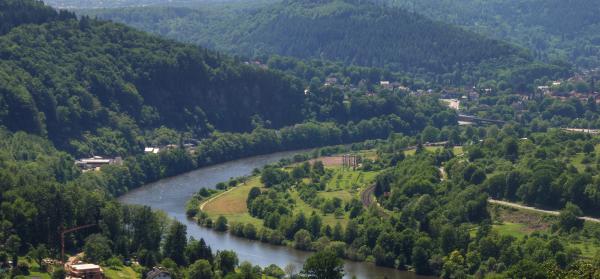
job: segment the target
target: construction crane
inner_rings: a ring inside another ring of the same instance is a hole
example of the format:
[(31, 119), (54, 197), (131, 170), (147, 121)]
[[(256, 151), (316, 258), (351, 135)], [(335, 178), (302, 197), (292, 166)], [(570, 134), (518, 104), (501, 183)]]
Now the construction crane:
[(96, 224), (86, 224), (88, 225), (84, 225), (70, 228), (66, 229), (62, 226), (58, 229), (60, 229), (61, 245), (61, 259), (60, 257), (61, 262), (64, 262), (65, 246), (64, 238), (65, 234), (83, 229), (91, 227), (96, 226)]

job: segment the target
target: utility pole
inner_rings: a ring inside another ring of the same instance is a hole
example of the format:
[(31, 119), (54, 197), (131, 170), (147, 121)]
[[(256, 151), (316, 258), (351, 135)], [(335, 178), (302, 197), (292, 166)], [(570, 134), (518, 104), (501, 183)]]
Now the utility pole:
[(65, 245), (64, 238), (65, 234), (83, 229), (91, 227), (96, 226), (96, 224), (86, 224), (88, 225), (84, 225), (70, 228), (66, 229), (61, 225), (60, 229), (59, 227), (60, 232), (61, 244), (61, 256), (60, 261), (64, 263)]

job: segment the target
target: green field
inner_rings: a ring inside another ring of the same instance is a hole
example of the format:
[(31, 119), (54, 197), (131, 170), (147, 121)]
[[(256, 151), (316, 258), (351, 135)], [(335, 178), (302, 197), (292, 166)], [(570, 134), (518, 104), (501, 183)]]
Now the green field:
[[(211, 218), (214, 220), (220, 216), (226, 217), (229, 223), (251, 223), (258, 229), (262, 228), (263, 224), (263, 220), (250, 216), (247, 209), (246, 200), (249, 192), (252, 187), (263, 187), (259, 177), (256, 176), (249, 179), (245, 184), (241, 184), (223, 193), (219, 194), (205, 202), (202, 210)], [(349, 202), (354, 198), (358, 199), (362, 189), (373, 182), (379, 172), (373, 171), (363, 171), (347, 169), (340, 167), (326, 167), (331, 173), (331, 179), (327, 182), (326, 189), (317, 193), (319, 197), (326, 199), (340, 198), (343, 202)], [(320, 214), (324, 223), (333, 226), (339, 221), (343, 226), (349, 221), (349, 213), (345, 212), (343, 218), (336, 218), (333, 213), (325, 214), (319, 208), (315, 208), (303, 201), (296, 190), (292, 187), (290, 194), (295, 204), (292, 211), (296, 214), (302, 212), (308, 216), (314, 212)], [(304, 179), (304, 182), (309, 182), (309, 179)], [(289, 171), (292, 168), (285, 168)]]
[[(141, 274), (133, 268), (129, 266), (124, 266), (122, 267), (102, 267), (103, 270), (107, 279), (120, 279), (141, 278)], [(26, 276), (17, 276), (14, 278), (31, 278), (50, 279), (52, 274), (41, 270), (39, 265), (34, 261), (30, 261), (24, 257), (20, 257), (19, 261), (27, 262), (30, 266), (30, 274)]]
[(506, 223), (499, 224), (495, 224), (493, 225), (493, 229), (500, 234), (504, 235), (508, 235), (512, 236), (516, 238), (521, 238), (529, 234), (529, 232), (527, 232), (527, 226), (524, 224), (516, 223), (504, 222)]
[[(464, 154), (464, 152), (462, 146), (456, 146), (452, 149), (455, 156), (459, 156), (463, 154)], [(426, 149), (425, 150), (432, 152), (439, 150), (443, 148), (442, 146), (428, 146), (424, 148)], [(404, 152), (406, 156), (407, 155), (414, 155), (416, 150), (412, 149), (411, 150), (407, 150)]]
[(357, 189), (361, 188), (370, 183), (374, 181), (375, 178), (379, 172), (369, 171), (371, 172), (355, 171), (338, 167), (330, 168), (333, 172), (332, 175), (332, 179), (328, 181), (326, 190), (327, 192), (344, 190), (345, 191), (356, 192)]
[(140, 278), (140, 273), (135, 270), (131, 267), (127, 266), (122, 266), (124, 267), (106, 268), (106, 267), (102, 269), (104, 269), (106, 278), (113, 279), (117, 279), (136, 278)]
[[(539, 232), (550, 235), (557, 234), (550, 231), (550, 226), (556, 221), (556, 217), (543, 214), (534, 211), (521, 209), (508, 209), (500, 207), (498, 209), (492, 206), (490, 211), (495, 212), (493, 230), (502, 235), (509, 235), (521, 239), (529, 235), (534, 232)], [(568, 237), (559, 235), (564, 243), (568, 246), (578, 248), (581, 252), (583, 257), (587, 258), (591, 258), (600, 253), (600, 239), (596, 239), (592, 236), (585, 236), (583, 232), (575, 236), (572, 235)], [(600, 224), (585, 222), (583, 231), (600, 231)]]
[(215, 220), (220, 216), (226, 217), (229, 223), (250, 223), (254, 225), (258, 228), (262, 228), (263, 221), (259, 219), (252, 217), (248, 212), (246, 201), (248, 194), (253, 187), (262, 187), (259, 177), (253, 177), (245, 183), (239, 185), (221, 194), (219, 194), (214, 198), (207, 201), (204, 205), (203, 211), (206, 212), (211, 219)]

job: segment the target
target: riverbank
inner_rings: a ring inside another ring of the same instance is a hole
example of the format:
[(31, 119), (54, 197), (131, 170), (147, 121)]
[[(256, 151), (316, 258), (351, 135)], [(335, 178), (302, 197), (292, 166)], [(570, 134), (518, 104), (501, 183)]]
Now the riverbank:
[[(198, 239), (202, 238), (212, 247), (213, 251), (222, 250), (232, 250), (236, 252), (240, 261), (248, 261), (253, 264), (265, 267), (271, 264), (275, 264), (282, 267), (290, 264), (300, 268), (310, 253), (283, 246), (271, 245), (267, 243), (252, 241), (225, 233), (199, 226), (195, 222), (188, 219), (185, 213), (185, 202), (202, 188), (214, 189), (217, 183), (227, 181), (233, 177), (247, 176), (256, 168), (261, 168), (266, 165), (277, 162), (281, 159), (292, 157), (298, 151), (290, 151), (242, 159), (199, 169), (188, 173), (158, 181), (133, 190), (120, 197), (119, 201), (123, 203), (149, 206), (154, 209), (163, 211), (170, 217), (186, 225), (188, 236)], [(414, 273), (395, 269), (375, 266), (373, 263), (345, 261), (346, 279), (354, 276), (358, 278), (389, 279), (423, 279), (432, 277), (420, 276)]]

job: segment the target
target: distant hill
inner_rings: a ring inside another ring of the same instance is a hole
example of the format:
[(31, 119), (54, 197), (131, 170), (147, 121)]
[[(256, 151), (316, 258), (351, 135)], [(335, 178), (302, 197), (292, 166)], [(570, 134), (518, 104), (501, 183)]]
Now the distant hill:
[(600, 3), (596, 0), (421, 0), (417, 1), (407, 0), (382, 0), (381, 2), (416, 11), (434, 19), (463, 26), (470, 30), (499, 39), (508, 40), (530, 49), (539, 58), (548, 60), (557, 59), (564, 59), (583, 67), (600, 67)]
[(321, 1), (279, 1), (268, 4), (231, 3), (195, 9), (185, 8), (141, 8), (91, 11), (92, 15), (128, 24), (144, 30), (179, 40), (203, 45), (207, 47), (247, 56), (276, 54), (303, 58), (318, 58), (341, 61), (346, 63), (367, 66), (384, 67), (394, 70), (446, 73), (473, 68), (483, 63), (516, 65), (529, 63), (534, 60), (526, 51), (500, 41), (489, 38), (397, 8), (365, 1), (345, 0), (325, 0)]
[(211, 2), (211, 0), (101, 0), (103, 1), (95, 0), (45, 0), (47, 4), (57, 8), (66, 9), (84, 9), (107, 8), (139, 7), (149, 6), (172, 5), (187, 5), (200, 3)]

